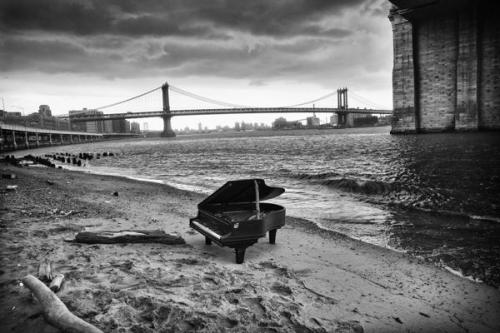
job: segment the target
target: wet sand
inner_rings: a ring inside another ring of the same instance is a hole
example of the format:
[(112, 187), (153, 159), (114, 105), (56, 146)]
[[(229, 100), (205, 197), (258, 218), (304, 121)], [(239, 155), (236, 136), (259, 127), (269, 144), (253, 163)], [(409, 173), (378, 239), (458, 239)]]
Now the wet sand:
[[(402, 332), (500, 332), (500, 293), (498, 289), (463, 279), (433, 265), (402, 254), (350, 239), (337, 233), (318, 230), (312, 223), (288, 217), (286, 226), (278, 231), (276, 245), (269, 245), (266, 239), (247, 249), (244, 265), (234, 264), (234, 253), (231, 249), (205, 245), (204, 237), (188, 228), (188, 219), (196, 214), (197, 205), (204, 197), (159, 184), (45, 168), (18, 168), (0, 164), (3, 173), (10, 172), (17, 174), (18, 179), (1, 179), (0, 270), (0, 332), (58, 332), (45, 322), (39, 307), (27, 289), (20, 285), (20, 279), (27, 274), (36, 274), (39, 261), (49, 257), (58, 271), (65, 274), (66, 281), (58, 295), (72, 312), (106, 332), (232, 331), (237, 332)], [(169, 233), (177, 233), (187, 241), (186, 245), (141, 244), (91, 245), (64, 242), (83, 229), (90, 231), (102, 229), (162, 229)], [(18, 184), (17, 191), (5, 192), (6, 184)]]

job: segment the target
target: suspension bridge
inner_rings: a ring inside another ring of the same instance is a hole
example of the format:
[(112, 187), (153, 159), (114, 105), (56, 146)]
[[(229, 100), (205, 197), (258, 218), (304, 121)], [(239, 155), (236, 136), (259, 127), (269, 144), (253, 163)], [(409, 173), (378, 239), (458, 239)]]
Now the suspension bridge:
[[(352, 114), (392, 114), (392, 110), (382, 109), (348, 108), (348, 92), (347, 88), (342, 88), (313, 100), (294, 105), (277, 107), (253, 107), (245, 105), (239, 105), (225, 102), (202, 96), (165, 83), (161, 86), (138, 95), (124, 100), (76, 113), (67, 116), (72, 123), (76, 122), (99, 121), (122, 119), (144, 118), (159, 117), (163, 119), (164, 125), (162, 136), (167, 137), (174, 137), (175, 133), (172, 128), (171, 123), (171, 117), (201, 115), (242, 114), (247, 114), (258, 113), (262, 114), (269, 113), (329, 113), (338, 115), (338, 122), (340, 126), (348, 126), (352, 119)], [(119, 106), (123, 110), (123, 105), (161, 90), (162, 110), (132, 111), (111, 113), (107, 114), (100, 112), (94, 112)], [(170, 91), (207, 103), (218, 105), (218, 108), (208, 108), (186, 109), (173, 110), (170, 106)], [(337, 107), (303, 107), (332, 97), (337, 95)]]

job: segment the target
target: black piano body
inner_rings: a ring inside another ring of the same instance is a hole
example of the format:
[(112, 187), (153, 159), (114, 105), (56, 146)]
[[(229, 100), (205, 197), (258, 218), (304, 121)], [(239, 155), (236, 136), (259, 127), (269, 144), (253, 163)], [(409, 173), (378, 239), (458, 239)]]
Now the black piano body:
[(277, 230), (285, 225), (285, 207), (276, 204), (259, 202), (278, 196), (284, 192), (283, 188), (267, 186), (263, 179), (246, 179), (228, 182), (204, 200), (198, 204), (198, 215), (190, 220), (190, 227), (204, 235), (207, 246), (213, 242), (220, 246), (225, 246), (236, 249), (236, 263), (243, 263), (246, 248), (257, 242), (259, 238), (264, 237), (269, 231), (269, 243), (274, 244)]

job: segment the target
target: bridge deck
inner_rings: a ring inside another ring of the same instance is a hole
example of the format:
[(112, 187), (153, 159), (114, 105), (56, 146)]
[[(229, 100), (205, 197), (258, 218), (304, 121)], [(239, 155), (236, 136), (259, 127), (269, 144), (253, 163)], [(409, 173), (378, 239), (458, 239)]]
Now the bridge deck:
[(72, 131), (56, 130), (40, 128), (29, 127), (21, 125), (7, 124), (0, 122), (0, 129), (5, 130), (9, 130), (23, 132), (35, 133), (52, 134), (75, 135), (81, 135), (101, 137), (104, 135), (101, 133), (96, 133), (86, 132)]
[(392, 110), (357, 109), (353, 108), (342, 110), (335, 108), (304, 108), (270, 107), (264, 107), (262, 108), (248, 108), (214, 109), (198, 109), (172, 110), (168, 112), (162, 111), (127, 112), (121, 113), (98, 115), (77, 115), (70, 117), (71, 121), (111, 120), (120, 119), (145, 118), (156, 117), (161, 117), (166, 115), (171, 116), (213, 115), (228, 114), (273, 113), (336, 113), (340, 112), (345, 113), (368, 114), (392, 114)]

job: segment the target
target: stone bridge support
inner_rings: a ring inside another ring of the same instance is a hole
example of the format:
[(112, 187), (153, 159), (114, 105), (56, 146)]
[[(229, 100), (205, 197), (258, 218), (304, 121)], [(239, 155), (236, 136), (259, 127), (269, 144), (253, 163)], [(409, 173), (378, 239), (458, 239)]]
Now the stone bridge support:
[(348, 88), (342, 88), (337, 90), (337, 109), (340, 111), (336, 112), (338, 121), (337, 119), (338, 126), (343, 127), (353, 127), (353, 114), (348, 112), (347, 113), (348, 107)]
[(500, 130), (500, 35), (499, 6), (493, 1), (474, 1), (390, 0), (394, 5), (389, 16), (392, 23), (394, 46), (393, 87), (393, 101), (394, 109), (391, 133), (415, 133), (491, 129)]
[(171, 126), (171, 120), (172, 116), (170, 115), (169, 96), (169, 88), (168, 83), (165, 83), (162, 87), (162, 95), (163, 107), (163, 111), (165, 115), (163, 116), (162, 117), (164, 125), (163, 131), (161, 135), (163, 137), (175, 137), (176, 135)]

